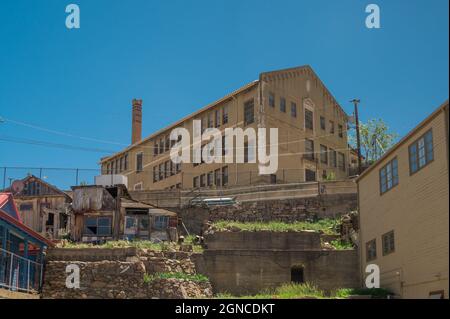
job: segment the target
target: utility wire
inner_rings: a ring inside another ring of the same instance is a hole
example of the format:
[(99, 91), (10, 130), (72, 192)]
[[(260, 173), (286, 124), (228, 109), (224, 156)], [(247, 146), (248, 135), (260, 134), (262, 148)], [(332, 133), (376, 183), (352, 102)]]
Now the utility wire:
[(43, 141), (29, 139), (19, 138), (7, 136), (0, 136), (0, 141), (21, 144), (25, 144), (32, 145), (49, 147), (70, 150), (74, 150), (90, 152), (101, 153), (108, 153), (108, 154), (117, 152), (114, 150), (109, 150), (97, 148), (92, 148), (79, 146), (75, 146), (66, 144), (59, 143), (55, 143)]

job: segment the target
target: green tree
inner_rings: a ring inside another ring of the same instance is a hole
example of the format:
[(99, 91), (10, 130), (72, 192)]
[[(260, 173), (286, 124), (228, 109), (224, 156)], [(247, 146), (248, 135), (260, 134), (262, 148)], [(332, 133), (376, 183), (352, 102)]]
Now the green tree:
[[(382, 119), (370, 119), (365, 123), (360, 122), (361, 155), (364, 156), (366, 163), (371, 164), (382, 156), (394, 144), (398, 134), (391, 132)], [(356, 141), (356, 133), (353, 129), (350, 135), (349, 133), (349, 140), (350, 146), (356, 149), (357, 144)]]

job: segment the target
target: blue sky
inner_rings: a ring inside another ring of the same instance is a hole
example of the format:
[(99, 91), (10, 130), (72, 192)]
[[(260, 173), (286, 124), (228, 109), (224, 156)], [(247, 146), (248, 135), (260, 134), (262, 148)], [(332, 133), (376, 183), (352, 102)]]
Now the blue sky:
[[(215, 100), (258, 77), (259, 72), (310, 64), (347, 112), (352, 113), (351, 97), (361, 98), (361, 119), (383, 118), (394, 132), (404, 135), (448, 97), (448, 22), (448, 0), (393, 0), (385, 1), (339, 0), (292, 1), (242, 0), (193, 0), (189, 1), (111, 0), (1, 0), (0, 5), (0, 117), (8, 120), (0, 124), (0, 138), (30, 139), (87, 148), (83, 151), (14, 143), (0, 140), (0, 166), (96, 168), (99, 158), (109, 154), (93, 152), (93, 148), (114, 152), (130, 142), (131, 98), (143, 98), (143, 136), (147, 135)], [(65, 27), (65, 6), (71, 3), (79, 4), (81, 12), (81, 29), (71, 31)], [(365, 6), (370, 3), (377, 3), (381, 10), (381, 29), (366, 29), (365, 24)], [(66, 187), (74, 182), (74, 172), (45, 171), (48, 181)], [(36, 170), (9, 170), (7, 177), (17, 178), (29, 171), (38, 174)], [(93, 172), (83, 172), (78, 179), (91, 181)], [(112, 142), (108, 143), (78, 138), (74, 135)], [(18, 122), (40, 127), (50, 131), (39, 130)], [(66, 132), (66, 137), (49, 131)]]

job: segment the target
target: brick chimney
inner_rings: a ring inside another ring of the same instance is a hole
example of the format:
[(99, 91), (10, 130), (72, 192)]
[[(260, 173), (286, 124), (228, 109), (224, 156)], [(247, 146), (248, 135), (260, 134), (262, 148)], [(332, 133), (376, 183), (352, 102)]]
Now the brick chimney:
[(140, 141), (142, 137), (142, 100), (140, 99), (133, 99), (132, 102), (132, 138), (131, 143), (134, 144)]

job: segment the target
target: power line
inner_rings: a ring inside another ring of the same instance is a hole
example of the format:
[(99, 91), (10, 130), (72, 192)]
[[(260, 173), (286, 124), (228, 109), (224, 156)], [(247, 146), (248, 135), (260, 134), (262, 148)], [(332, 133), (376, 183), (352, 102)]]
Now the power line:
[(81, 136), (76, 135), (64, 132), (46, 128), (27, 123), (9, 119), (2, 117), (1, 119), (4, 121), (23, 126), (46, 132), (63, 136), (76, 138), (89, 141), (102, 143), (106, 144), (110, 144), (124, 146), (128, 146), (128, 144), (121, 143), (115, 142), (99, 139)]
[(40, 146), (56, 148), (68, 150), (73, 150), (89, 152), (102, 153), (109, 153), (107, 154), (118, 152), (114, 150), (109, 150), (97, 148), (92, 148), (79, 146), (75, 146), (66, 144), (59, 143), (55, 143), (43, 141), (29, 139), (19, 138), (7, 136), (0, 136), (0, 141), (8, 142), (13, 143), (20, 144), (24, 144)]

